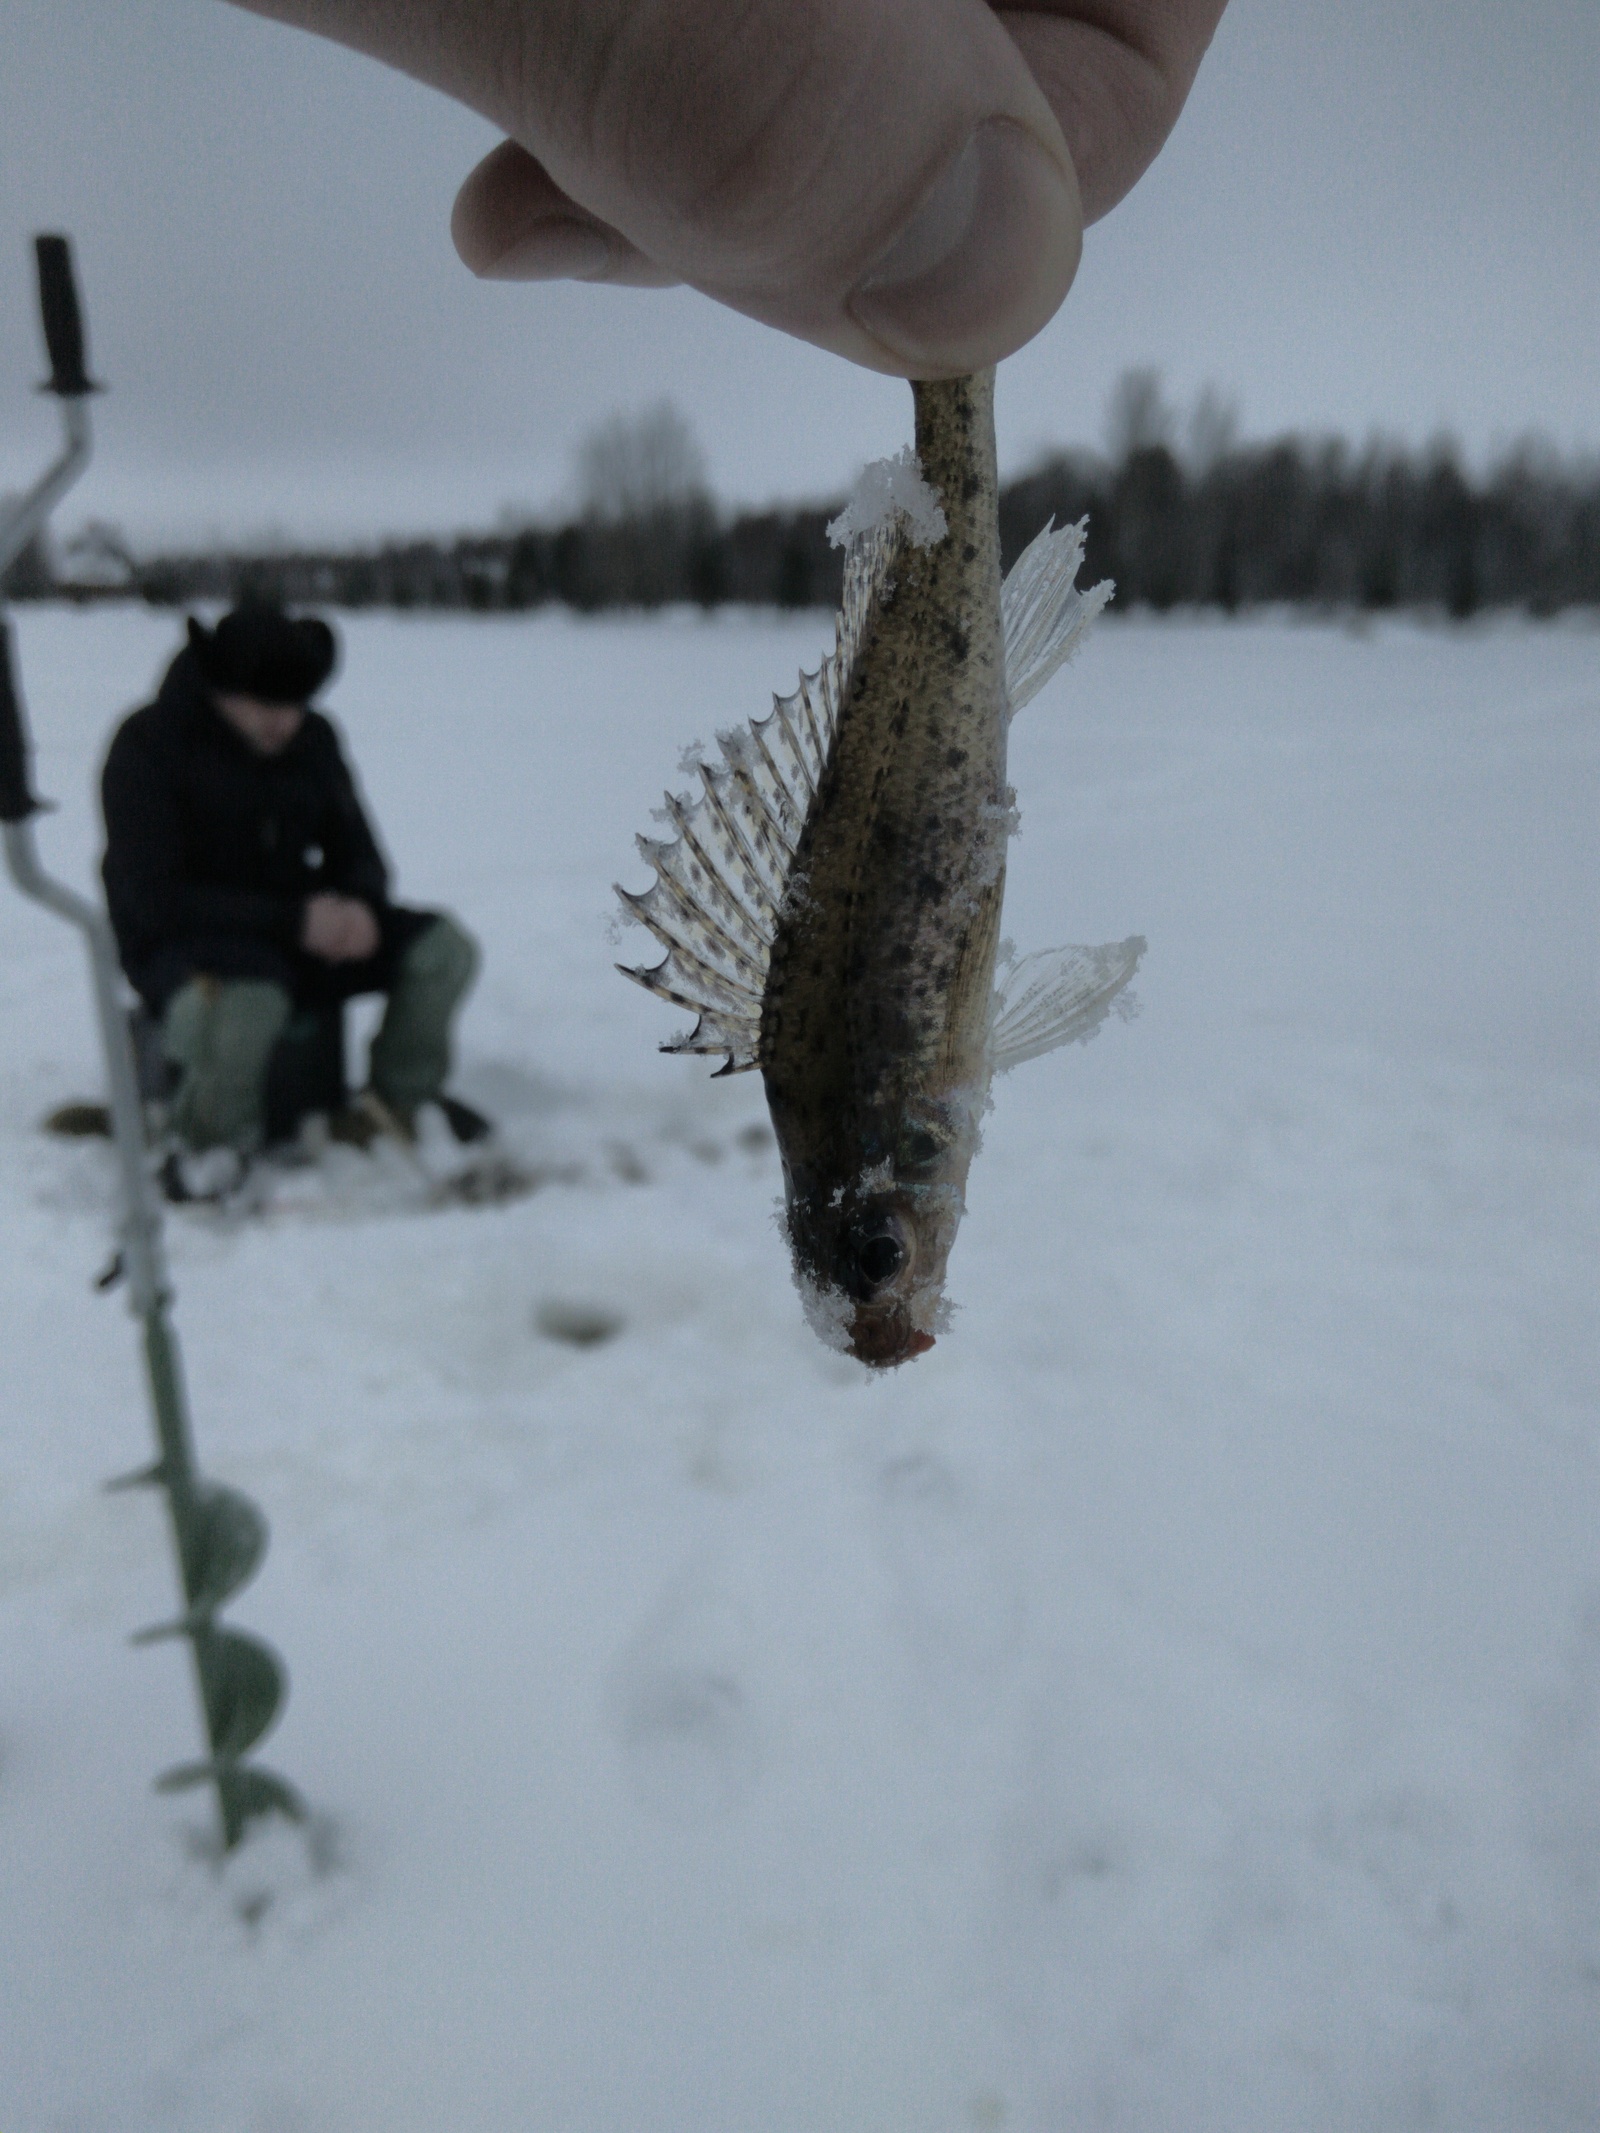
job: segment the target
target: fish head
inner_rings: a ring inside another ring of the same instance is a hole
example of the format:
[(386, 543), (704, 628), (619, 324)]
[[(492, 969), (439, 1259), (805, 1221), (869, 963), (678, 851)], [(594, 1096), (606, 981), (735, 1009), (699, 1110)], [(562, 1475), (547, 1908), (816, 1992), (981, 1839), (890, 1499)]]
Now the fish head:
[(922, 1104), (895, 1117), (875, 1121), (860, 1137), (853, 1161), (840, 1164), (845, 1173), (803, 1172), (786, 1162), (786, 1223), (797, 1280), (812, 1323), (825, 1340), (872, 1367), (891, 1368), (927, 1352), (950, 1317), (944, 1291), (948, 1258), (965, 1208), (964, 1187), (977, 1136), (957, 1105)]

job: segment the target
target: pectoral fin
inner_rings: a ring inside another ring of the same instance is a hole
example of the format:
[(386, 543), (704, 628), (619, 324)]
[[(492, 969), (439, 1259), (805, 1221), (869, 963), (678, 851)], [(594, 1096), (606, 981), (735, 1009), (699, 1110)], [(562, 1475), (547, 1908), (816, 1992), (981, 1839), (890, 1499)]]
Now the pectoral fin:
[(1028, 955), (1003, 971), (995, 990), (989, 1043), (992, 1072), (1003, 1073), (1022, 1062), (1071, 1042), (1088, 1042), (1114, 1009), (1125, 1020), (1137, 1011), (1133, 996), (1125, 991), (1147, 946), (1143, 937), (1133, 936), (1123, 941), (1095, 947), (1068, 945)]
[(1112, 596), (1115, 586), (1108, 580), (1080, 592), (1074, 584), (1082, 559), (1087, 519), (1059, 530), (1048, 524), (1018, 558), (1002, 587), (1002, 616), (1008, 696), (1013, 714), (1031, 700), (1077, 647), (1093, 621)]

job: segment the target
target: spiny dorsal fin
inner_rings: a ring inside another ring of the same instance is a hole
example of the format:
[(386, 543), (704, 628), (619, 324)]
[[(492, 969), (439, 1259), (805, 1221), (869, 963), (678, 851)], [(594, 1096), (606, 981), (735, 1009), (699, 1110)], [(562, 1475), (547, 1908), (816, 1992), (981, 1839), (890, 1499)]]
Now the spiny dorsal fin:
[(617, 887), (623, 905), (668, 949), (656, 967), (616, 967), (656, 995), (697, 1014), (695, 1028), (661, 1047), (668, 1051), (727, 1055), (724, 1073), (756, 1066), (760, 1017), (771, 943), (808, 812), (821, 781), (871, 608), (887, 584), (904, 536), (895, 517), (851, 545), (833, 653), (815, 674), (802, 674), (795, 693), (775, 700), (770, 716), (718, 735), (720, 762), (698, 764), (703, 793), (690, 801), (667, 796), (666, 811), (678, 834), (672, 841), (636, 840), (657, 881), (639, 896)]
[(1113, 1009), (1126, 1020), (1137, 1012), (1136, 1000), (1125, 991), (1147, 946), (1143, 937), (1096, 947), (1069, 945), (1032, 954), (1005, 968), (996, 986), (989, 1042), (991, 1071), (997, 1074), (1069, 1042), (1089, 1042)]
[[(867, 622), (909, 534), (897, 512), (850, 545), (834, 651), (815, 674), (802, 674), (795, 693), (775, 700), (770, 716), (718, 735), (719, 762), (697, 765), (703, 791), (692, 799), (667, 796), (666, 812), (677, 833), (671, 840), (637, 839), (640, 852), (657, 877), (642, 895), (616, 888), (625, 907), (668, 951), (656, 967), (616, 967), (655, 995), (698, 1015), (694, 1029), (663, 1045), (664, 1051), (727, 1055), (723, 1073), (756, 1067), (761, 1009), (772, 941), (807, 815), (820, 786)], [(1031, 699), (1072, 652), (1113, 591), (1108, 582), (1080, 594), (1073, 584), (1082, 556), (1085, 522), (1058, 532), (1047, 526), (1018, 560), (1001, 591), (1008, 694), (1013, 711)]]

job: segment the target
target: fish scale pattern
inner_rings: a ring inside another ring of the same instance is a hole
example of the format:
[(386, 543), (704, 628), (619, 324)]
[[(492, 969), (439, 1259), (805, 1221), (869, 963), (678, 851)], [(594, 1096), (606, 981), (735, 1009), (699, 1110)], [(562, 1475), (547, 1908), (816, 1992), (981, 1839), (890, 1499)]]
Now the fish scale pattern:
[[(655, 966), (617, 966), (630, 980), (697, 1017), (694, 1028), (662, 1045), (663, 1051), (725, 1056), (722, 1074), (758, 1066), (761, 1011), (773, 942), (785, 901), (796, 892), (796, 858), (808, 815), (818, 796), (873, 604), (886, 592), (909, 533), (898, 513), (851, 543), (833, 653), (814, 674), (802, 674), (793, 694), (774, 698), (770, 716), (717, 735), (719, 760), (698, 762), (699, 794), (666, 797), (665, 814), (676, 835), (635, 840), (656, 879), (644, 893), (616, 890), (625, 908), (668, 952)], [(1113, 590), (1108, 583), (1081, 594), (1073, 584), (1082, 558), (1084, 523), (1057, 532), (1048, 525), (1018, 560), (1003, 587), (1002, 610), (1009, 699), (1013, 710), (1030, 699), (1072, 651)]]

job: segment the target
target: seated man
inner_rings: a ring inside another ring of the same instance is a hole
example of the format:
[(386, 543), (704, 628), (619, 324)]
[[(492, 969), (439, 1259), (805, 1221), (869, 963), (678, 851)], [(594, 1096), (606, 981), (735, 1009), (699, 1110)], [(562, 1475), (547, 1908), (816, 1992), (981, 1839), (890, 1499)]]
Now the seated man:
[[(376, 991), (388, 995), (383, 1020), (371, 1046), (368, 1090), (334, 1131), (365, 1146), (379, 1129), (410, 1137), (419, 1106), (440, 1098), (448, 1069), (451, 1017), (476, 972), (477, 947), (451, 916), (389, 903), (386, 870), (330, 721), (308, 706), (336, 663), (335, 638), (326, 622), (248, 605), (225, 615), (210, 632), (194, 620), (154, 702), (128, 716), (112, 740), (101, 782), (107, 842), (102, 875), (124, 970), (159, 1025), (164, 1051), (180, 1072), (171, 1107), (172, 1127), (186, 1149), (229, 1148), (246, 1160), (263, 1138), (267, 1062), (293, 1013)], [(466, 1139), (485, 1126), (467, 1107), (444, 1097), (453, 1130)]]

